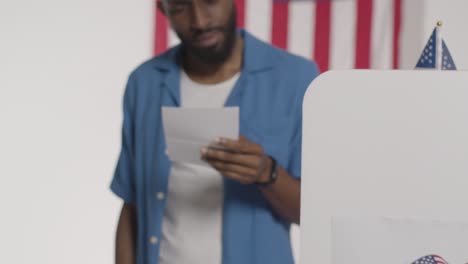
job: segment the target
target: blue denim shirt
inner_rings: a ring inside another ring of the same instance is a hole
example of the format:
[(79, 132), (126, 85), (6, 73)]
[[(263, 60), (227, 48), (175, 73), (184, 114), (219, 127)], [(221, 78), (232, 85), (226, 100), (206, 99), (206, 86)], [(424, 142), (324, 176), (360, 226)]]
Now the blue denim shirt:
[[(161, 235), (165, 203), (165, 199), (158, 199), (158, 193), (166, 193), (171, 163), (165, 152), (166, 147), (161, 115), (161, 106), (180, 106), (180, 69), (176, 59), (180, 47), (175, 47), (167, 52), (141, 65), (130, 75), (123, 102), (124, 114), (122, 137), (122, 148), (110, 189), (126, 202), (136, 205), (138, 226), (136, 248), (137, 264), (157, 264), (160, 249), (158, 239)], [(313, 62), (287, 53), (258, 40), (245, 31), (241, 31), (244, 41), (243, 65), (240, 77), (227, 100), (226, 106), (240, 106), (240, 133), (255, 142), (261, 144), (265, 152), (272, 157), (293, 176), (300, 179), (301, 166), (302, 100), (309, 83), (319, 74), (317, 68)], [(290, 223), (282, 219), (272, 208), (256, 186), (243, 185), (225, 178), (224, 187), (222, 264), (288, 264), (293, 263), (289, 234)]]

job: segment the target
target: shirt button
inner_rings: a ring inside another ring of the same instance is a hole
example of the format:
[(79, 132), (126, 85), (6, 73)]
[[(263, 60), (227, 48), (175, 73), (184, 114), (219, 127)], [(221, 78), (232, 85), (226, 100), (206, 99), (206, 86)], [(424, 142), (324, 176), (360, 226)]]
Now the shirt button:
[(158, 238), (155, 236), (151, 236), (150, 241), (151, 244), (154, 245), (158, 243)]
[(156, 198), (159, 200), (163, 200), (165, 198), (165, 194), (163, 192), (159, 192), (156, 194)]

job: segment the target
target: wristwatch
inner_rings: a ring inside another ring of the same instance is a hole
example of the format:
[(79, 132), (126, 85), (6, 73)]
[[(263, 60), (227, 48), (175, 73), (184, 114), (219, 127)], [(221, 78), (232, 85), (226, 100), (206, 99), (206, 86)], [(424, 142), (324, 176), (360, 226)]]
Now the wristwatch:
[(277, 162), (271, 156), (270, 158), (272, 162), (271, 167), (271, 174), (270, 172), (269, 180), (265, 182), (258, 182), (254, 184), (258, 186), (261, 187), (266, 187), (271, 185), (276, 182), (276, 181), (278, 177), (278, 172), (279, 168)]

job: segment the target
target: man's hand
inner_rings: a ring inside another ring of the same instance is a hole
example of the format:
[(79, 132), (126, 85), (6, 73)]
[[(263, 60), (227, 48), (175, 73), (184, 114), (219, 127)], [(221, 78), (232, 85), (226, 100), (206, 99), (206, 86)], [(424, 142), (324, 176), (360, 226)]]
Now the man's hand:
[[(263, 151), (261, 145), (255, 143), (242, 136), (237, 140), (233, 140), (221, 138), (215, 142), (224, 149), (209, 147), (201, 149), (202, 158), (222, 174), (226, 177), (244, 184), (264, 183), (269, 181), (273, 161)], [(258, 188), (276, 211), (287, 220), (296, 223), (300, 223), (300, 182), (289, 174), (287, 171), (282, 168), (278, 167), (278, 174), (276, 182), (270, 186)]]
[(244, 184), (252, 184), (262, 182), (267, 182), (271, 173), (271, 167), (272, 161), (263, 151), (261, 145), (255, 143), (242, 136), (241, 135), (239, 140), (234, 140), (222, 138), (217, 139), (215, 142), (226, 150), (208, 147), (201, 150), (202, 159), (206, 161), (224, 176)]

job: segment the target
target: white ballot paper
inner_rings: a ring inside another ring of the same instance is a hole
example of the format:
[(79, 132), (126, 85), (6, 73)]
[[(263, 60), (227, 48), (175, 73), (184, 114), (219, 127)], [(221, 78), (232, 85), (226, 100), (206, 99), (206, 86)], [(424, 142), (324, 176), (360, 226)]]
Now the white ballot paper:
[(168, 155), (172, 161), (184, 162), (206, 166), (210, 166), (201, 159), (201, 148), (209, 146), (215, 146), (214, 142), (216, 138), (221, 137), (232, 139), (238, 139), (239, 135), (239, 107), (213, 108), (190, 108), (168, 107), (163, 107), (162, 110), (164, 131), (165, 133)]
[(334, 217), (332, 221), (332, 259), (334, 264), (437, 264), (449, 263), (454, 264), (463, 264), (468, 263), (468, 221), (450, 221), (377, 217), (373, 218), (355, 217)]

